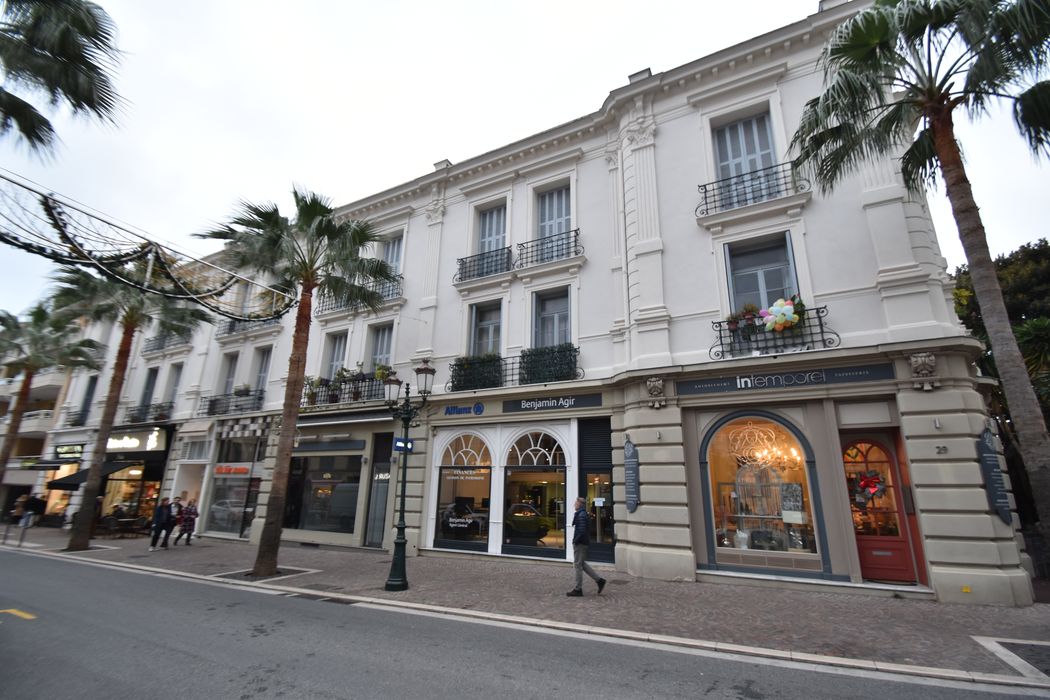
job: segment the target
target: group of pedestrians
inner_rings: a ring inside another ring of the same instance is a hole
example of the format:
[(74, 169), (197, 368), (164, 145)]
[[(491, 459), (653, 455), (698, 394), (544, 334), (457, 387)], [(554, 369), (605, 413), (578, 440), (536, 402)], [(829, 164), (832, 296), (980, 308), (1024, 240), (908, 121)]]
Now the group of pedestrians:
[(12, 512), (12, 520), (17, 521), (20, 527), (25, 528), (31, 527), (36, 524), (40, 517), (45, 513), (46, 507), (46, 501), (42, 498), (41, 494), (22, 494), (15, 500)]
[(192, 499), (183, 505), (181, 497), (175, 496), (172, 500), (166, 497), (162, 499), (155, 509), (152, 522), (152, 533), (149, 551), (156, 551), (160, 540), (160, 549), (168, 549), (170, 534), (178, 527), (179, 531), (174, 540), (176, 546), (182, 537), (186, 536), (186, 545), (191, 545), (195, 527), (196, 520), (199, 515), (196, 502)]

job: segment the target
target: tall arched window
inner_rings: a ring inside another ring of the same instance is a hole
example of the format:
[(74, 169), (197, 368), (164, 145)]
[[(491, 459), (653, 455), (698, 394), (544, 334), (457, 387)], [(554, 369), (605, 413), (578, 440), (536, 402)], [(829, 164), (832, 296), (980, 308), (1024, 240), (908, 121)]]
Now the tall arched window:
[(748, 416), (733, 420), (721, 427), (709, 442), (707, 454), (712, 492), (713, 520), (716, 531), (716, 542), (719, 547), (776, 551), (816, 552), (811, 503), (804, 450), (793, 434), (774, 421), (758, 416)]
[(489, 448), (480, 437), (470, 434), (463, 434), (454, 438), (443, 452), (438, 476), (437, 527), (435, 535), (435, 546), (477, 550), (484, 550), (487, 546), (489, 527), (491, 472), (492, 461)]
[(525, 553), (543, 556), (564, 556), (566, 511), (565, 494), (566, 457), (563, 448), (553, 436), (544, 432), (537, 431), (527, 433), (518, 438), (509, 449), (505, 459), (504, 504), (504, 552), (525, 548)]

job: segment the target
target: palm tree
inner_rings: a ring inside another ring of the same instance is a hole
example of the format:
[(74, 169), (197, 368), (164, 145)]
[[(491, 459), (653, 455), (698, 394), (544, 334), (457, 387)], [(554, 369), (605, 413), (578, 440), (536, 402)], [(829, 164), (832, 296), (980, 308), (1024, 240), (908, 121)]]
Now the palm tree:
[(275, 203), (255, 204), (242, 202), (239, 210), (229, 222), (218, 229), (198, 236), (225, 240), (228, 264), (235, 269), (257, 272), (274, 281), (273, 288), (299, 294), (281, 418), (280, 430), (269, 498), (253, 571), (254, 576), (270, 576), (276, 572), (291, 455), (302, 395), (314, 293), (319, 291), (350, 304), (360, 304), (374, 310), (383, 300), (374, 282), (397, 280), (395, 274), (383, 260), (363, 256), (365, 249), (378, 241), (371, 226), (365, 222), (336, 218), (328, 198), (293, 187), (295, 214), (292, 220), (282, 215)]
[[(24, 321), (5, 311), (0, 312), (0, 353), (4, 365), (12, 374), (21, 373), (22, 379), (15, 403), (9, 414), (9, 423), (0, 453), (0, 485), (3, 479), (4, 471), (13, 451), (28, 402), (34, 377), (43, 369), (61, 366), (69, 369), (97, 367), (98, 344), (91, 340), (77, 338), (81, 330), (70, 316), (55, 313), (52, 301), (48, 300), (37, 304), (30, 309)], [(0, 503), (5, 503), (6, 487), (0, 486)]]
[(943, 179), (966, 257), (974, 289), (1019, 441), (1019, 448), (1029, 476), (1042, 532), (1050, 535), (1050, 437), (1010, 324), (979, 210), (973, 197), (954, 129), (954, 119), (963, 109), (972, 118), (986, 114), (990, 104), (1005, 101), (1012, 105), (1014, 122), (1034, 153), (1050, 154), (1050, 83), (1042, 79), (1050, 52), (1050, 5), (1044, 0), (879, 0), (838, 27), (830, 36), (820, 57), (825, 73), (825, 91), (807, 103), (791, 145), (798, 152), (794, 166), (811, 172), (825, 191), (870, 159), (888, 155), (899, 158), (902, 177), (909, 190), (919, 191), (939, 175)]
[(94, 505), (101, 487), (102, 469), (106, 456), (106, 447), (118, 408), (134, 337), (137, 332), (155, 320), (161, 333), (185, 334), (210, 317), (202, 309), (156, 294), (147, 293), (114, 279), (97, 276), (82, 268), (64, 267), (54, 276), (58, 285), (54, 297), (56, 306), (64, 312), (96, 322), (107, 321), (119, 324), (120, 338), (83, 494), (80, 513), (87, 517), (76, 517), (67, 551), (81, 551), (89, 548)]
[(87, 0), (4, 0), (0, 5), (0, 73), (5, 81), (0, 87), (0, 135), (14, 127), (32, 150), (49, 150), (57, 138), (50, 121), (29, 102), (10, 91), (12, 87), (45, 96), (52, 107), (64, 102), (75, 114), (83, 113), (111, 122), (122, 103), (112, 83), (112, 71), (121, 55), (115, 44), (115, 27), (110, 17), (101, 7)]

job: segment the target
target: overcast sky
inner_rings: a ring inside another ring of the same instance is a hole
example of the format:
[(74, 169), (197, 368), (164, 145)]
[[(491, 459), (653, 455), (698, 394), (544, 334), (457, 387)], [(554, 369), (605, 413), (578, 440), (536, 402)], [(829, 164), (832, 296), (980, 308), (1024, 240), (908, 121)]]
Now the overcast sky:
[[(70, 120), (60, 113), (52, 119), (63, 142), (50, 159), (32, 155), (10, 135), (0, 138), (0, 166), (149, 233), (153, 238), (206, 252), (208, 244), (188, 237), (228, 217), (240, 200), (277, 202), (289, 208), (292, 183), (331, 197), (337, 206), (426, 174), (443, 158), (458, 162), (597, 110), (610, 91), (627, 84), (627, 76), (647, 67), (659, 73), (815, 13), (818, 0), (740, 0), (732, 3), (604, 0), (600, 2), (387, 1), (378, 3), (302, 0), (292, 3), (263, 0), (97, 0), (115, 20), (124, 57), (116, 83), (127, 104), (116, 125)], [(970, 175), (994, 254), (1047, 235), (1050, 206), (1046, 167), (1031, 158), (1005, 112), (972, 127), (960, 127)], [(51, 263), (6, 247), (1, 249), (0, 308), (19, 313), (45, 294)], [(930, 193), (943, 254), (952, 269), (964, 260), (944, 194)]]

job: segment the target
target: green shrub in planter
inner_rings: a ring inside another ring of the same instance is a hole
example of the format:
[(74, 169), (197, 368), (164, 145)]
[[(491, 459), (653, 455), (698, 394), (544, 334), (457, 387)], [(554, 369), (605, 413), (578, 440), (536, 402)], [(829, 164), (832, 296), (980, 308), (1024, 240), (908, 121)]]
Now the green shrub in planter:
[(503, 368), (502, 357), (498, 354), (493, 353), (479, 356), (458, 357), (451, 364), (451, 391), (471, 390), (498, 387), (503, 385)]
[(519, 368), (519, 384), (534, 384), (570, 380), (576, 378), (578, 350), (571, 342), (554, 346), (526, 349), (521, 353)]

